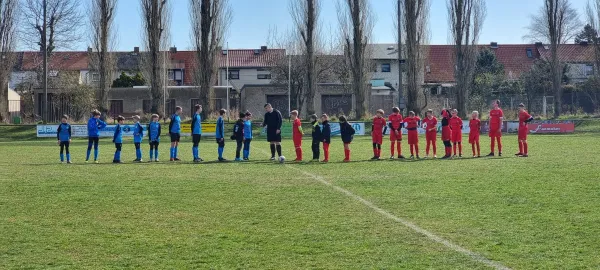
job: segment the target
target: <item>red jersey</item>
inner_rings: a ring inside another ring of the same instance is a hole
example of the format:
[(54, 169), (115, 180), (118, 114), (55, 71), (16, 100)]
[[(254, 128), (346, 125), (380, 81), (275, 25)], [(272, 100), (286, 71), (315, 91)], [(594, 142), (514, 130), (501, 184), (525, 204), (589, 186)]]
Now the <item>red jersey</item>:
[(463, 122), (461, 118), (457, 116), (453, 116), (449, 121), (449, 125), (450, 127), (453, 131), (462, 130)]
[(473, 134), (479, 134), (481, 127), (481, 123), (480, 119), (471, 119), (469, 122), (470, 132), (468, 133)]
[(422, 123), (426, 125), (426, 132), (438, 133), (437, 132), (437, 119), (434, 117), (430, 118), (432, 119), (427, 118), (423, 119), (422, 122)]
[(492, 109), (490, 112), (490, 117), (489, 122), (491, 130), (492, 129), (499, 129), (501, 126), (503, 114), (503, 111), (499, 108), (497, 109)]
[(527, 127), (527, 123), (530, 118), (531, 120), (531, 116), (527, 111), (523, 110), (525, 111), (519, 112), (519, 128), (523, 127)]
[(416, 131), (420, 118), (417, 116), (413, 117), (408, 117), (403, 120), (403, 123), (406, 123), (406, 129), (410, 131)]
[(383, 130), (386, 125), (386, 121), (385, 118), (381, 117), (374, 117), (372, 125), (374, 135), (381, 135), (383, 134)]
[(394, 113), (389, 116), (388, 121), (390, 121), (392, 126), (392, 129), (395, 130), (399, 131), (401, 127), (402, 121), (403, 123), (403, 118), (399, 113), (397, 114)]
[(301, 122), (299, 118), (298, 118), (293, 121), (293, 130), (292, 128), (293, 133), (293, 137), (294, 139), (299, 138), (301, 139), (303, 135), (300, 129), (301, 129)]

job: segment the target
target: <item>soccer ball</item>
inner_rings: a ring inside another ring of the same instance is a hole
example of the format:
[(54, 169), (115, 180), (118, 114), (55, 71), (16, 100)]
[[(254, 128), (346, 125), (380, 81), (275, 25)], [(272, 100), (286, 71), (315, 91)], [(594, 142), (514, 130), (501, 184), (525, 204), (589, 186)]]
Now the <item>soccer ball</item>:
[(283, 164), (285, 161), (285, 157), (284, 156), (280, 156), (279, 158), (279, 162)]

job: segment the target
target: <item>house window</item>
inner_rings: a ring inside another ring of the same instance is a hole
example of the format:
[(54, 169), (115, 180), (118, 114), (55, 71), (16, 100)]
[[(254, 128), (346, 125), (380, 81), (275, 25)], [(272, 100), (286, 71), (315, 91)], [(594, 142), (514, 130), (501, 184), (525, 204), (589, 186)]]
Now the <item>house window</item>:
[(147, 114), (151, 113), (152, 101), (150, 100), (143, 100), (142, 109), (143, 113)]
[(92, 82), (99, 82), (100, 78), (100, 75), (97, 73), (93, 73), (92, 76)]
[(174, 80), (174, 72), (173, 70), (169, 70), (168, 73), (168, 80)]
[(174, 73), (174, 79), (179, 81), (182, 80), (183, 80), (183, 71), (179, 70), (176, 70)]
[(109, 100), (109, 107), (110, 107), (109, 111), (110, 115), (112, 118), (116, 118), (118, 116), (123, 114), (123, 100)]
[(271, 79), (271, 74), (257, 74), (257, 79)]
[(391, 72), (391, 68), (390, 63), (385, 63), (381, 65), (381, 72)]
[(584, 68), (585, 76), (592, 76), (594, 73), (594, 69), (593, 65), (586, 65)]
[(431, 69), (429, 65), (426, 66), (426, 71), (427, 73), (431, 73)]
[(529, 58), (533, 58), (533, 53), (531, 48), (527, 48), (526, 51), (528, 59)]
[(240, 71), (238, 70), (229, 70), (229, 74), (228, 78), (231, 80), (239, 80), (240, 76)]

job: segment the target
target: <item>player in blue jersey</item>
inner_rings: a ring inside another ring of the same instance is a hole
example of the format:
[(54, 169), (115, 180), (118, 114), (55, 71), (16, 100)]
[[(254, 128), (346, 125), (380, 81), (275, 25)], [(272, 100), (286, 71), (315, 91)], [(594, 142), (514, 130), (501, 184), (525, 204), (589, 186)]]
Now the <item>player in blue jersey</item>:
[(136, 115), (134, 117), (133, 115), (134, 127), (133, 131), (135, 150), (136, 148), (136, 158), (133, 162), (142, 162), (142, 154), (141, 145), (143, 138), (143, 128), (139, 121), (140, 121), (140, 116)]
[(151, 116), (151, 121), (148, 125), (148, 126), (147, 130), (149, 139), (150, 151), (149, 155), (150, 159), (149, 161), (152, 162), (154, 157), (154, 162), (159, 162), (159, 155), (158, 148), (160, 140), (161, 130), (161, 126), (159, 122), (159, 117), (156, 113)]
[(218, 160), (222, 162), (227, 160), (223, 157), (223, 155), (225, 144), (224, 134), (225, 124), (223, 116), (225, 115), (226, 111), (225, 109), (221, 109), (219, 112), (219, 116), (217, 120), (216, 127), (216, 142), (218, 145)]
[(122, 116), (118, 116), (117, 119), (117, 125), (115, 128), (115, 130), (112, 141), (115, 145), (116, 150), (114, 156), (113, 163), (122, 163), (121, 159), (122, 141), (122, 133), (121, 126), (124, 122), (125, 118)]
[(234, 125), (233, 134), (231, 137), (231, 139), (236, 141), (236, 154), (235, 161), (242, 161), (242, 157), (241, 159), (240, 154), (241, 153), (244, 140), (244, 128), (245, 114), (240, 112), (239, 117), (239, 118)]
[(200, 162), (204, 160), (200, 158), (199, 153), (199, 143), (201, 139), (202, 134), (201, 117), (202, 110), (202, 106), (196, 103), (195, 108), (195, 112), (192, 119), (191, 126), (193, 146), (192, 148), (193, 156), (193, 161), (196, 162)]
[(66, 155), (67, 163), (70, 164), (71, 162), (69, 147), (71, 140), (71, 126), (68, 122), (68, 117), (67, 115), (63, 115), (61, 119), (61, 124), (58, 126), (57, 131), (57, 137), (58, 143), (60, 147), (60, 160), (62, 164), (64, 161), (64, 153), (63, 153), (66, 149)]
[(170, 156), (170, 161), (177, 161), (181, 160), (177, 157), (178, 145), (180, 140), (181, 124), (181, 120), (180, 116), (182, 112), (182, 107), (178, 106), (177, 105), (175, 114), (171, 117), (171, 120), (169, 126), (169, 133), (171, 141)]
[(244, 143), (243, 150), (243, 160), (247, 161), (249, 160), (250, 148), (250, 144), (253, 138), (252, 129), (252, 123), (251, 121), (252, 115), (248, 110), (245, 114), (244, 129), (243, 136), (244, 134), (244, 138), (243, 145)]
[(106, 123), (99, 119), (101, 114), (98, 110), (92, 111), (92, 117), (88, 121), (87, 125), (88, 137), (88, 145), (86, 157), (86, 161), (88, 163), (92, 147), (94, 147), (94, 162), (98, 164), (98, 158), (99, 150), (98, 146), (99, 140), (99, 130), (106, 127)]

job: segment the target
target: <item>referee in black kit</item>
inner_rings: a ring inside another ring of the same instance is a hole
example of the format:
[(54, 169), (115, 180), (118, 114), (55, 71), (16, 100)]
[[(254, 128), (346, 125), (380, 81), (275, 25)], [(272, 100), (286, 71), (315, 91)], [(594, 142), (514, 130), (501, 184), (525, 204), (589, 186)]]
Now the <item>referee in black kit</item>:
[(267, 103), (264, 106), (266, 112), (264, 118), (263, 127), (267, 126), (266, 127), (267, 135), (267, 141), (270, 142), (271, 160), (275, 160), (275, 152), (276, 150), (278, 155), (280, 158), (282, 154), (281, 143), (281, 137), (282, 115), (279, 111), (273, 108), (271, 104)]

